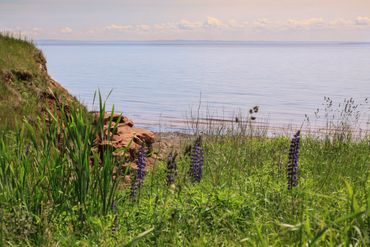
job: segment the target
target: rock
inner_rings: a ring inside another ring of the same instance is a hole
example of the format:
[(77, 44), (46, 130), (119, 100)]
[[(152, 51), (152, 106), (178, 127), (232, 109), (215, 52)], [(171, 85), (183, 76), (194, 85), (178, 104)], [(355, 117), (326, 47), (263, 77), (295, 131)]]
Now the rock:
[[(137, 170), (136, 162), (139, 150), (143, 145), (146, 155), (145, 159), (146, 165), (146, 170), (155, 163), (156, 158), (148, 156), (152, 155), (153, 145), (155, 141), (155, 134), (148, 130), (141, 128), (134, 128), (134, 122), (121, 114), (113, 114), (105, 112), (102, 121), (104, 125), (103, 129), (104, 137), (102, 141), (100, 135), (97, 136), (94, 142), (95, 149), (101, 160), (104, 159), (105, 150), (111, 151), (115, 160), (119, 165), (113, 170), (113, 178), (121, 182), (121, 186), (126, 186), (130, 184), (131, 180), (130, 176)], [(100, 117), (100, 112), (93, 112), (94, 120), (96, 124)]]
[[(113, 151), (113, 155), (117, 157), (121, 156), (125, 157), (127, 161), (134, 161), (137, 155), (139, 148), (143, 145), (147, 153), (152, 150), (152, 145), (155, 141), (155, 137), (154, 133), (148, 130), (141, 128), (137, 128), (133, 127), (134, 123), (129, 119), (121, 114), (117, 114), (105, 113), (103, 117), (104, 126), (103, 130), (106, 139), (102, 140), (98, 136), (95, 142), (98, 147), (99, 152), (103, 153), (105, 149), (109, 148)], [(100, 116), (100, 113), (96, 112), (92, 114), (94, 114), (95, 120), (96, 122)], [(129, 151), (129, 155), (127, 155), (127, 152), (119, 152), (123, 149), (127, 149)], [(109, 124), (110, 121), (112, 121), (110, 125)]]
[(152, 146), (153, 146), (153, 151), (154, 155), (156, 155), (159, 160), (166, 160), (168, 155), (173, 151), (176, 150), (181, 153), (182, 148), (190, 143), (192, 143), (192, 136), (187, 134), (176, 132), (163, 132), (161, 133), (157, 133), (156, 136), (155, 141)]
[(47, 73), (47, 68), (46, 64), (47, 62), (45, 58), (45, 57), (41, 51), (37, 51), (34, 56), (34, 59), (37, 64), (38, 64), (39, 68), (42, 72)]

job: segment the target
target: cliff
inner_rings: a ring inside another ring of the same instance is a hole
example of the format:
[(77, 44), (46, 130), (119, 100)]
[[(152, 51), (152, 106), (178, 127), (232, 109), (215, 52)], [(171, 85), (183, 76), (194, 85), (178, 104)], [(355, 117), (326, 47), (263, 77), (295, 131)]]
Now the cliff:
[[(62, 106), (67, 114), (71, 107), (87, 111), (85, 107), (79, 103), (77, 99), (70, 95), (67, 90), (49, 76), (47, 72), (46, 61), (41, 51), (36, 48), (31, 42), (0, 34), (0, 130), (16, 130), (25, 117), (31, 123), (37, 120), (37, 118), (46, 118), (46, 110), (50, 110), (54, 113), (59, 114)], [(150, 131), (143, 129), (134, 127), (134, 123), (126, 117), (119, 114), (114, 114), (106, 113), (104, 116), (104, 133), (108, 133), (110, 126), (108, 122), (113, 121), (114, 126), (117, 126), (115, 133), (112, 133), (112, 139), (108, 141), (99, 139), (95, 140), (95, 145), (100, 148), (107, 146), (113, 150), (130, 149), (131, 158), (125, 160), (134, 160), (141, 145), (146, 144), (144, 145), (150, 149), (154, 141), (154, 134)], [(99, 113), (94, 115), (86, 114), (93, 119), (99, 118)]]
[(0, 33), (0, 129), (14, 129), (21, 120), (25, 118), (32, 122), (48, 108), (58, 110), (63, 105), (69, 106), (72, 104), (76, 104), (84, 109), (86, 109), (58, 83), (51, 78), (47, 72), (46, 61), (41, 51), (35, 47), (35, 45), (28, 41), (16, 38)]

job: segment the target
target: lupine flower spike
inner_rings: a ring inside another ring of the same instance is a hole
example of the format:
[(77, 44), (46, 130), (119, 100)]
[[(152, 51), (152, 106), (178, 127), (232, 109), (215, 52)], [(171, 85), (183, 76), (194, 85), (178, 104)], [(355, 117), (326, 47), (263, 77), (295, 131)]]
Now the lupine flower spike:
[(289, 190), (290, 190), (298, 185), (297, 171), (298, 171), (299, 150), (300, 142), (300, 130), (298, 130), (296, 134), (292, 137), (289, 153), (289, 161), (287, 167), (288, 191)]
[(145, 157), (144, 148), (145, 147), (141, 146), (138, 153), (137, 162), (136, 160), (137, 168), (137, 172), (134, 180), (133, 181), (131, 188), (131, 197), (132, 199), (136, 199), (137, 194), (138, 190), (142, 185), (144, 180), (145, 172)]
[(119, 225), (118, 214), (116, 202), (117, 201), (113, 200), (112, 205), (112, 211), (114, 215), (114, 219), (111, 227), (111, 232), (113, 237), (116, 238), (115, 235), (118, 231), (119, 229)]
[(200, 135), (195, 142), (193, 148), (192, 146), (191, 155), (190, 176), (194, 182), (199, 182), (202, 178), (203, 172), (204, 158), (204, 154), (202, 146), (202, 140)]
[(173, 185), (175, 181), (175, 177), (177, 172), (177, 168), (176, 161), (177, 152), (173, 152), (173, 150), (169, 155), (167, 159), (167, 172), (166, 181), (168, 186)]

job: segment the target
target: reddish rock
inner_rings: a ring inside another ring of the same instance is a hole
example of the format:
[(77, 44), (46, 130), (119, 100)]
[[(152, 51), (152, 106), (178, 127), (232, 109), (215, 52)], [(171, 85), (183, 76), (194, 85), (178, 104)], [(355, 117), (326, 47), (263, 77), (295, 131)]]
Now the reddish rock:
[[(105, 148), (112, 148), (115, 156), (122, 156), (126, 153), (117, 151), (123, 149), (128, 149), (132, 161), (136, 156), (137, 152), (141, 145), (145, 145), (146, 151), (152, 150), (152, 145), (155, 141), (155, 137), (154, 133), (148, 130), (141, 128), (134, 128), (134, 123), (129, 119), (121, 114), (117, 114), (105, 113), (103, 118), (104, 122), (104, 132), (106, 139), (102, 141), (98, 136), (95, 142), (99, 147), (99, 151), (101, 151)], [(93, 113), (96, 119), (100, 117), (98, 113)], [(109, 127), (109, 123), (112, 119), (112, 121)]]
[[(151, 153), (155, 139), (154, 133), (146, 129), (133, 127), (134, 123), (126, 117), (119, 114), (104, 113), (103, 122), (104, 123), (103, 132), (105, 137), (103, 139), (99, 134), (94, 142), (96, 152), (99, 153), (100, 159), (103, 161), (105, 150), (110, 150), (116, 160), (120, 165), (113, 170), (113, 178), (122, 182), (122, 187), (130, 183), (130, 175), (138, 168), (135, 162), (138, 154), (139, 149), (143, 144), (144, 149), (147, 154)], [(145, 157), (147, 168), (151, 166), (156, 160), (152, 157)], [(96, 121), (100, 118), (100, 113), (93, 113)], [(112, 121), (110, 125), (110, 121)]]

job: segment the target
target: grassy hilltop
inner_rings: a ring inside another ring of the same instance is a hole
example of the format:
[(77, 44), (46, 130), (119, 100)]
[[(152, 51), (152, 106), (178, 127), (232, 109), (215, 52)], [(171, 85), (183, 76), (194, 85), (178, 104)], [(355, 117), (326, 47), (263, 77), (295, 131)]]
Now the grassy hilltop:
[(31, 121), (35, 121), (36, 117), (48, 107), (52, 108), (61, 104), (65, 104), (78, 103), (63, 87), (61, 87), (58, 83), (51, 79), (47, 73), (46, 61), (41, 51), (39, 50), (30, 42), (0, 33), (0, 128), (14, 128), (25, 117)]
[[(327, 131), (325, 138), (318, 138), (302, 132), (292, 140), (285, 136), (271, 138), (262, 132), (257, 132), (253, 121), (240, 121), (236, 129), (208, 129), (210, 134), (203, 134), (203, 141), (194, 142), (195, 136), (189, 136), (183, 140), (185, 145), (177, 149), (178, 154), (163, 160), (158, 159), (151, 167), (145, 168), (144, 157), (153, 155), (152, 150), (146, 152), (140, 151), (134, 162), (127, 164), (125, 157), (130, 155), (127, 149), (115, 150), (106, 145), (96, 146), (97, 135), (102, 141), (111, 139), (116, 129), (110, 118), (108, 131), (103, 131), (105, 104), (100, 98), (100, 117), (93, 124), (85, 111), (81, 111), (79, 104), (72, 104), (67, 108), (58, 106), (62, 101), (75, 102), (66, 92), (46, 74), (45, 59), (31, 43), (0, 35), (0, 114), (2, 130), (0, 136), (0, 246), (370, 246), (370, 137), (368, 133), (360, 139), (352, 139), (351, 133), (341, 119), (336, 119), (341, 132)], [(59, 114), (45, 109), (59, 107)], [(35, 120), (43, 111), (43, 119)], [(168, 138), (179, 138), (175, 134)]]

